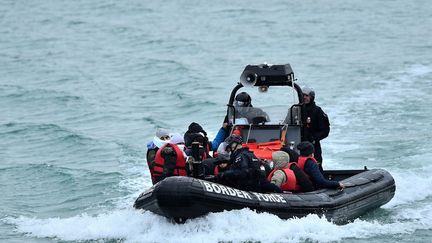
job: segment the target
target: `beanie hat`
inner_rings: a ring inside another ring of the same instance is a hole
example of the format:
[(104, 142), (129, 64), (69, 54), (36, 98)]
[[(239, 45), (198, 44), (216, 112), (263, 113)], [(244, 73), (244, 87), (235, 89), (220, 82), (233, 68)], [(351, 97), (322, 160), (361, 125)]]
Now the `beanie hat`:
[(160, 138), (162, 137), (169, 136), (169, 132), (167, 130), (160, 128), (159, 127), (156, 131), (156, 137)]
[(180, 144), (184, 143), (184, 138), (178, 133), (171, 133), (169, 134), (171, 143), (176, 144)]
[(274, 169), (281, 169), (287, 166), (290, 160), (289, 154), (283, 151), (276, 151), (272, 153), (272, 158), (274, 165)]
[(303, 87), (302, 89), (302, 93), (310, 96), (313, 101), (315, 97), (315, 93), (314, 90), (308, 87)]
[(314, 153), (314, 148), (313, 144), (307, 141), (306, 141), (299, 143), (297, 147), (300, 151), (300, 155), (303, 156), (308, 156)]
[(189, 125), (187, 133), (200, 133), (200, 132), (204, 134), (204, 136), (207, 136), (207, 134), (202, 127), (197, 123), (193, 122)]

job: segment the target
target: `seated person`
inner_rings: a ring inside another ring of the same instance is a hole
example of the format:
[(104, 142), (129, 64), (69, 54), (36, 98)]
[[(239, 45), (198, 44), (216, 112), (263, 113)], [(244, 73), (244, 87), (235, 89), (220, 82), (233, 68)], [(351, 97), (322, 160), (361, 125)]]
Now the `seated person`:
[(304, 171), (310, 178), (316, 188), (316, 189), (325, 188), (339, 189), (343, 190), (344, 186), (341, 182), (329, 180), (325, 179), (319, 168), (318, 164), (314, 156), (314, 147), (312, 143), (307, 141), (299, 143), (297, 147), (300, 151), (300, 155), (298, 159), (298, 167)]
[(268, 180), (279, 187), (284, 191), (313, 191), (314, 188), (312, 183), (302, 170), (298, 168), (295, 162), (290, 162), (290, 158), (289, 154), (283, 151), (276, 151), (272, 153), (272, 159), (274, 164), (274, 168), (268, 177)]
[(203, 150), (201, 160), (211, 157), (209, 153), (210, 151), (217, 152), (218, 147), (224, 140), (228, 136), (228, 132), (225, 124), (219, 130), (214, 140), (212, 141), (208, 141), (207, 134), (203, 129), (198, 123), (192, 122), (189, 126), (184, 136), (185, 147), (186, 147), (185, 151), (188, 156), (192, 155), (191, 147), (193, 142), (198, 142)]
[(154, 184), (162, 180), (167, 177), (174, 176), (186, 176), (185, 159), (186, 157), (183, 150), (184, 142), (183, 138), (180, 134), (176, 133), (168, 133), (166, 130), (158, 129), (154, 138), (152, 142), (148, 144), (147, 159), (148, 164), (151, 175), (152, 183)]
[(268, 178), (270, 181), (272, 183), (283, 189), (282, 185), (284, 185), (289, 179), (286, 174), (283, 170), (288, 167), (288, 165), (290, 160), (290, 156), (286, 152), (282, 151), (276, 151), (272, 153), (272, 157), (274, 169), (273, 173), (270, 174)]
[(185, 152), (184, 152), (186, 148), (185, 147), (184, 136), (183, 136), (179, 133), (169, 133), (170, 139), (170, 143), (175, 144), (179, 147), (182, 152), (183, 150), (184, 155), (186, 156)]
[(243, 139), (239, 136), (231, 135), (223, 142), (226, 143), (225, 148), (226, 153), (230, 154), (230, 157), (227, 169), (223, 172), (218, 173), (217, 178), (217, 182), (226, 185), (237, 188), (242, 190), (262, 192), (282, 192), (278, 187), (266, 180), (265, 173), (260, 169), (261, 161), (246, 147), (242, 147)]
[(170, 143), (166, 143), (160, 148), (156, 154), (153, 165), (153, 171), (151, 175), (153, 184), (154, 184), (168, 177), (173, 176), (187, 176), (186, 165), (186, 159), (183, 152), (176, 144)]
[(169, 132), (163, 129), (160, 128), (156, 130), (156, 133), (152, 141), (148, 142), (147, 145), (147, 150), (146, 157), (148, 165), (149, 168), (151, 173), (153, 173), (153, 165), (156, 154), (159, 148), (161, 147), (170, 140)]
[(227, 170), (230, 158), (230, 154), (226, 151), (226, 143), (221, 143), (218, 148), (217, 153), (217, 157), (215, 158), (210, 158), (203, 161), (202, 162), (202, 163), (204, 167), (204, 172), (206, 176), (211, 175), (217, 176), (218, 174), (223, 172)]
[(242, 92), (236, 95), (234, 104), (235, 110), (235, 115), (236, 119), (242, 118), (246, 118), (247, 119), (247, 123), (252, 124), (256, 124), (264, 122), (269, 122), (270, 120), (268, 114), (262, 110), (263, 109), (253, 107), (251, 103), (251, 98), (249, 94), (245, 92)]

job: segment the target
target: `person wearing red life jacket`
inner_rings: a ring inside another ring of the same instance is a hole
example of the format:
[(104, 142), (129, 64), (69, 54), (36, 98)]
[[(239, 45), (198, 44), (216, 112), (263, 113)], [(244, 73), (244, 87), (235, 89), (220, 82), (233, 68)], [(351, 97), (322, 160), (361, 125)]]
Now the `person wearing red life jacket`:
[(307, 141), (299, 143), (297, 147), (300, 152), (300, 155), (298, 159), (298, 167), (304, 171), (310, 178), (316, 188), (316, 189), (323, 188), (339, 189), (343, 190), (344, 186), (341, 182), (329, 180), (325, 179), (319, 168), (319, 166), (314, 156), (314, 145)]
[(290, 158), (289, 154), (284, 151), (276, 151), (272, 153), (272, 159), (274, 164), (274, 168), (268, 177), (269, 181), (279, 187), (284, 191), (293, 191), (291, 192), (299, 191), (303, 191), (305, 192), (314, 190), (313, 184), (309, 179), (307, 175), (299, 168), (295, 162), (290, 162)]
[(158, 128), (154, 137), (151, 141), (147, 143), (147, 150), (146, 157), (149, 169), (152, 174), (154, 160), (158, 149), (170, 140), (170, 136), (168, 131), (164, 129), (163, 129)]
[(147, 150), (146, 157), (147, 163), (151, 176), (153, 184), (155, 183), (153, 173), (154, 175), (154, 170), (153, 170), (155, 162), (155, 158), (158, 151), (160, 147), (161, 147), (165, 144), (170, 142), (171, 136), (170, 138), (170, 133), (166, 130), (160, 128), (156, 130), (156, 133), (154, 137), (151, 141), (147, 143)]
[[(281, 189), (286, 191), (291, 190), (295, 190), (296, 182), (295, 177), (293, 173), (288, 167), (288, 166), (290, 159), (289, 154), (283, 151), (276, 151), (272, 153), (272, 159), (274, 167), (268, 178), (269, 181), (274, 184), (281, 188)], [(293, 181), (295, 183), (289, 183)]]
[(186, 163), (185, 165), (186, 159), (184, 153), (176, 144), (170, 143), (165, 143), (157, 152), (154, 161), (153, 167), (152, 180), (153, 184), (154, 184), (168, 177), (173, 176), (187, 176), (186, 167)]

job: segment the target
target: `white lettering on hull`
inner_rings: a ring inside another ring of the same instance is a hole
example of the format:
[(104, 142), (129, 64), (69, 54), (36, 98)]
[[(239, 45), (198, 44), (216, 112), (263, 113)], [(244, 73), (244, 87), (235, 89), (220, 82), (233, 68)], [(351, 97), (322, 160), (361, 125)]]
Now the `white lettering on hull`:
[[(248, 192), (218, 184), (210, 182), (204, 181), (200, 181), (200, 182), (203, 186), (205, 191), (207, 192), (225, 195), (235, 197), (246, 199), (253, 200), (250, 193)], [(262, 193), (250, 192), (260, 201), (278, 203), (287, 203), (285, 199), (281, 195), (277, 194), (264, 194)]]
[(258, 199), (259, 201), (272, 202), (283, 203), (287, 203), (286, 201), (281, 195), (277, 194), (264, 194), (260, 193), (252, 192)]

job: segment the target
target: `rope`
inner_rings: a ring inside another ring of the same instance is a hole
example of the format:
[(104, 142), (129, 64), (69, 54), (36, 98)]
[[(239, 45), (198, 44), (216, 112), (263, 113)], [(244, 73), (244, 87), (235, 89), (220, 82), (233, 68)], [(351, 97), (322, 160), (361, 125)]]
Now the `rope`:
[(249, 124), (249, 128), (247, 138), (246, 143), (248, 143), (251, 131), (252, 127), (253, 124)]

